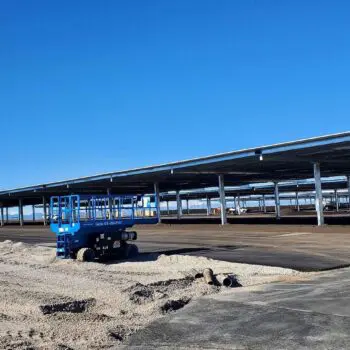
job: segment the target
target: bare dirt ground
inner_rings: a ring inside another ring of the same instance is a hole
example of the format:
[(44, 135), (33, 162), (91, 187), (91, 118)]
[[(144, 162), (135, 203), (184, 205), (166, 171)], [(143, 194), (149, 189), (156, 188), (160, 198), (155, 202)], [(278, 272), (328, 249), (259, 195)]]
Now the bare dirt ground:
[(142, 254), (138, 260), (116, 262), (108, 264), (94, 263), (81, 263), (70, 260), (56, 260), (53, 248), (7, 240), (0, 243), (0, 349), (98, 349), (122, 346), (129, 335), (143, 328), (153, 321), (184, 307), (201, 296), (223, 292), (224, 287), (205, 284), (203, 278), (194, 279), (190, 272), (194, 269), (201, 271), (209, 266), (217, 274), (233, 274), (242, 286), (252, 286), (274, 281), (298, 278), (307, 275), (290, 269), (274, 267), (233, 263), (192, 256), (153, 254)]

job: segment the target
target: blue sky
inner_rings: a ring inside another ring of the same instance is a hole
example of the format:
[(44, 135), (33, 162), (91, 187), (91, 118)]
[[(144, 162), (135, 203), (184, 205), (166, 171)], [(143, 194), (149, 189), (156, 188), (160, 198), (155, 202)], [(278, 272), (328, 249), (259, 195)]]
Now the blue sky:
[(0, 2), (0, 75), (1, 160), (0, 189), (177, 160), (248, 147), (349, 130), (350, 98), (350, 26), (349, 21), (350, 5), (348, 1), (297, 0), (185, 1), (135, 1), (65, 1), (8, 0)]

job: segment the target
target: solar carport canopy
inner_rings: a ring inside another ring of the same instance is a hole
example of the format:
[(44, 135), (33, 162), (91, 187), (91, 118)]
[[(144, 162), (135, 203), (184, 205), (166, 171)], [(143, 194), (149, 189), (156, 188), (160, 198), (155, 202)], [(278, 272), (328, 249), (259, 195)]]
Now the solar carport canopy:
[(107, 189), (114, 193), (152, 193), (154, 189), (154, 183), (157, 182), (161, 191), (179, 190), (218, 186), (218, 174), (224, 174), (225, 186), (235, 186), (250, 183), (304, 179), (313, 177), (313, 163), (319, 163), (321, 168), (321, 176), (324, 177), (350, 174), (350, 132), (342, 133), (246, 149), (170, 163), (102, 174), (2, 191), (0, 193), (0, 202), (4, 205), (17, 205), (19, 198), (26, 199), (26, 204), (33, 204), (40, 203), (42, 196), (47, 196), (72, 193), (106, 193)]

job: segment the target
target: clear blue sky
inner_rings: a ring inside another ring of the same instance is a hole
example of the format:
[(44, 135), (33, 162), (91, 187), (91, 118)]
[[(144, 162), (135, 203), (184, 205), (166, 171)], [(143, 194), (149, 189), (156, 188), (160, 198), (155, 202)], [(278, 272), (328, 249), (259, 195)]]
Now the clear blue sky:
[(0, 189), (177, 160), (248, 147), (349, 130), (350, 121), (350, 24), (349, 19), (350, 5), (349, 1), (292, 0), (162, 1), (143, 0), (137, 1), (67, 1), (5, 0), (0, 2), (0, 102), (1, 154)]

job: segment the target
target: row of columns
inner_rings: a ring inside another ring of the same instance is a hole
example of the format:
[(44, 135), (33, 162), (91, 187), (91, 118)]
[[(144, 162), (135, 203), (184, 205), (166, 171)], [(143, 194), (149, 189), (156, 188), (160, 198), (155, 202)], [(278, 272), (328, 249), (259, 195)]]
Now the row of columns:
[[(9, 222), (9, 220), (8, 207), (0, 207), (0, 227), (6, 225), (4, 224)], [(19, 198), (18, 205), (18, 218), (20, 226), (23, 226), (24, 222), (23, 205), (23, 200)], [(45, 197), (42, 198), (43, 204), (43, 221), (44, 225), (47, 225), (47, 202)], [(35, 214), (35, 207), (36, 206), (32, 205), (32, 219), (34, 223), (36, 219)], [(5, 222), (4, 208), (6, 211), (6, 220)]]
[[(314, 163), (313, 168), (315, 184), (315, 207), (317, 215), (317, 225), (324, 225), (323, 202), (321, 180), (321, 172), (319, 163)], [(220, 207), (221, 224), (224, 225), (227, 223), (226, 203), (224, 177), (223, 173), (218, 176), (218, 187)], [(281, 218), (281, 209), (278, 182), (274, 182), (275, 211), (277, 220)], [(182, 215), (182, 204), (179, 190), (176, 191), (177, 213), (177, 218), (180, 219)], [(160, 207), (159, 186), (155, 184), (155, 189), (159, 220), (160, 220)], [(209, 197), (207, 197), (207, 215), (210, 215), (211, 211), (211, 201)], [(298, 211), (300, 211), (299, 196), (299, 192), (296, 190), (296, 206)], [(266, 214), (266, 208), (265, 195), (262, 196), (263, 209)], [(349, 202), (350, 200), (350, 176), (347, 177), (347, 182), (349, 194)], [(239, 213), (239, 197), (237, 204), (236, 197), (234, 199), (237, 213)], [(337, 191), (335, 191), (337, 210), (339, 210), (338, 197)], [(169, 205), (167, 201), (167, 210), (169, 214)], [(188, 199), (187, 201), (187, 210), (188, 208)]]
[[(321, 180), (320, 163), (314, 163), (314, 173), (316, 198), (315, 199), (315, 205), (317, 216), (317, 222), (319, 226), (324, 224), (323, 206), (322, 191), (321, 184)], [(219, 188), (220, 205), (221, 213), (221, 224), (224, 225), (227, 223), (226, 204), (226, 200), (224, 186), (224, 178), (223, 174), (218, 176)], [(275, 208), (276, 218), (278, 221), (281, 217), (280, 201), (279, 192), (278, 182), (274, 182), (274, 186)], [(349, 196), (350, 194), (350, 181), (348, 176), (348, 182)], [(298, 198), (297, 194), (297, 205), (299, 208)], [(265, 209), (266, 211), (266, 207), (264, 204)]]
[[(320, 163), (314, 163), (313, 168), (315, 184), (315, 207), (317, 215), (317, 224), (320, 226), (324, 224), (323, 201), (322, 193), (321, 176)], [(223, 225), (227, 223), (226, 206), (226, 201), (224, 187), (224, 179), (223, 175), (219, 175), (218, 179), (219, 184), (219, 188), (221, 215), (221, 224)], [(277, 219), (280, 219), (281, 215), (280, 206), (280, 200), (279, 193), (278, 182), (275, 182), (274, 185), (275, 209)], [(350, 200), (350, 176), (347, 176), (347, 186), (349, 193), (349, 202)], [(300, 210), (299, 201), (299, 195), (297, 190), (296, 194), (297, 208), (298, 212)], [(338, 204), (338, 200), (336, 200), (337, 206), (337, 210), (339, 209)], [(264, 202), (264, 211), (266, 211), (266, 206)], [(265, 199), (263, 195), (263, 200), (265, 203)]]
[[(314, 163), (315, 194), (315, 205), (318, 225), (324, 225), (323, 205), (320, 165), (319, 163)], [(218, 177), (218, 183), (220, 207), (221, 223), (223, 225), (227, 224), (226, 201), (224, 179), (224, 175), (220, 174)], [(280, 219), (281, 215), (278, 182), (274, 182), (274, 188), (275, 206), (276, 218)], [(154, 187), (157, 214), (160, 223), (161, 216), (160, 213), (160, 195), (159, 184), (155, 182)], [(180, 219), (182, 215), (182, 204), (179, 190), (176, 191), (177, 213), (177, 218)], [(23, 200), (19, 199), (19, 222), (22, 227), (24, 222), (23, 209)], [(47, 225), (47, 205), (46, 198), (43, 196), (43, 217), (44, 225)], [(5, 223), (4, 218), (4, 208), (1, 207), (0, 215), (1, 213), (0, 223), (3, 227)], [(210, 215), (211, 211), (211, 201), (209, 197), (207, 197), (207, 215)], [(297, 210), (300, 211), (299, 200), (299, 194), (296, 190), (296, 200)], [(237, 201), (235, 196), (234, 201), (237, 212), (239, 215), (239, 205), (240, 199)], [(337, 206), (336, 210), (339, 211), (338, 196), (337, 192), (335, 189), (336, 206)], [(349, 201), (350, 199), (350, 176), (347, 177), (347, 182), (349, 194)], [(266, 213), (266, 209), (265, 194), (262, 198), (264, 212)], [(35, 208), (33, 204), (32, 208), (33, 214), (33, 221), (35, 221)], [(8, 223), (8, 208), (6, 208), (6, 219)], [(169, 215), (169, 204), (167, 201), (167, 211)], [(189, 212), (188, 207), (188, 199), (187, 202), (187, 212)]]
[[(4, 224), (9, 222), (8, 207), (1, 207), (0, 210), (1, 217), (0, 220), (0, 226), (2, 226), (6, 225)], [(6, 210), (6, 214), (4, 216), (4, 209)]]
[[(340, 197), (338, 193), (338, 190), (334, 190), (334, 202), (336, 206), (336, 212), (339, 212)], [(296, 191), (295, 198), (295, 207), (298, 212), (300, 211), (300, 202), (299, 193), (300, 192)], [(265, 213), (266, 213), (265, 196), (266, 195), (262, 195), (261, 202), (262, 200), (262, 205), (259, 204), (259, 208)], [(306, 202), (307, 199), (311, 200), (310, 201), (310, 205), (312, 202), (312, 198), (310, 197), (311, 198), (304, 198), (302, 199)], [(347, 201), (349, 201), (350, 203), (350, 196), (348, 195), (346, 195)], [(292, 199), (290, 199), (291, 204), (292, 206)], [(260, 199), (258, 199), (258, 200), (260, 204)], [(331, 197), (332, 199), (333, 201), (333, 197)]]

